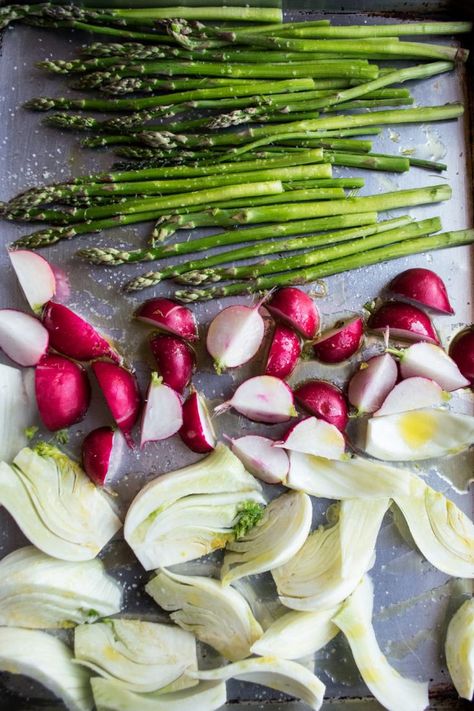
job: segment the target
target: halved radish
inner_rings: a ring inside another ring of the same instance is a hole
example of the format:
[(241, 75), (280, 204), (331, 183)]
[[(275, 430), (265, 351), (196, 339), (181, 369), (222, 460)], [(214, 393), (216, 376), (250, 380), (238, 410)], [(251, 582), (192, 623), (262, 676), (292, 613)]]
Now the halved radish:
[(105, 482), (113, 476), (118, 466), (119, 461), (122, 454), (124, 438), (118, 430), (108, 426), (104, 426), (93, 430), (84, 438), (82, 445), (82, 459), (83, 469), (92, 481), (99, 486), (103, 486)]
[(412, 345), (403, 351), (392, 350), (392, 352), (400, 358), (400, 371), (403, 378), (408, 378), (416, 376), (428, 378), (433, 380), (439, 384), (443, 390), (450, 392), (469, 385), (469, 380), (465, 378), (452, 358), (439, 346), (429, 343), (420, 342)]
[(175, 335), (189, 341), (195, 341), (198, 337), (197, 327), (194, 315), (191, 310), (175, 301), (166, 298), (156, 297), (146, 301), (135, 311), (135, 318), (145, 323), (150, 324), (161, 331)]
[(88, 361), (102, 357), (107, 357), (116, 362), (120, 362), (120, 357), (107, 340), (97, 332), (95, 328), (80, 316), (64, 305), (50, 301), (45, 306), (42, 316), (43, 323), (48, 331), (50, 339), (50, 346), (62, 354), (80, 361)]
[(15, 251), (9, 251), (9, 256), (13, 267), (23, 292), (32, 310), (36, 313), (40, 313), (44, 304), (53, 298), (56, 292), (56, 279), (52, 268), (46, 260), (35, 252), (27, 250), (19, 250)]
[(14, 309), (0, 309), (0, 349), (14, 362), (22, 366), (33, 366), (37, 364), (47, 351), (49, 343), (49, 336), (47, 331), (37, 319), (30, 315)]
[(304, 419), (294, 425), (287, 431), (282, 440), (274, 444), (275, 447), (281, 447), (287, 450), (297, 451), (312, 455), (336, 460), (341, 458), (344, 453), (345, 447), (345, 439), (337, 427), (313, 416)]
[(363, 322), (361, 317), (356, 317), (348, 321), (336, 323), (335, 327), (325, 332), (317, 339), (313, 345), (313, 351), (316, 358), (322, 362), (330, 364), (339, 363), (348, 359), (356, 353), (360, 346), (362, 341), (364, 328)]
[(214, 360), (214, 367), (218, 373), (227, 368), (237, 367), (252, 359), (258, 351), (263, 340), (265, 328), (263, 319), (259, 312), (261, 301), (253, 307), (242, 305), (234, 305), (226, 308), (218, 313), (209, 326), (206, 339), (206, 345), (208, 352)]
[(447, 314), (453, 314), (454, 312), (449, 300), (446, 287), (442, 279), (435, 273), (429, 269), (421, 268), (411, 268), (397, 275), (391, 282), (388, 289), (394, 294), (398, 296), (403, 296), (412, 300), (423, 306), (428, 307)]
[(305, 292), (300, 289), (293, 287), (284, 287), (277, 290), (265, 304), (265, 306), (277, 322), (282, 322), (289, 326), (307, 339), (314, 338), (319, 328), (320, 321), (319, 312), (315, 303)]
[(183, 424), (179, 432), (180, 437), (183, 441), (192, 451), (200, 453), (207, 453), (214, 449), (216, 442), (216, 437), (209, 413), (205, 402), (202, 396), (194, 390), (183, 405)]
[(156, 372), (152, 372), (150, 383), (143, 412), (141, 428), (141, 448), (149, 441), (157, 441), (167, 439), (177, 433), (183, 425), (183, 416), (181, 400), (177, 392), (169, 386), (165, 384)]
[(69, 427), (83, 419), (87, 411), (90, 401), (90, 387), (86, 371), (81, 365), (59, 355), (49, 354), (43, 357), (35, 369), (35, 390), (38, 409), (42, 420), (47, 429), (55, 431)]
[(269, 484), (277, 484), (284, 481), (289, 471), (289, 458), (285, 450), (274, 447), (275, 441), (269, 438), (256, 435), (249, 435), (234, 439), (229, 438), (230, 447), (233, 452), (242, 462), (247, 470), (252, 474), (261, 480)]
[(172, 388), (181, 395), (190, 382), (195, 366), (195, 354), (191, 347), (182, 339), (172, 335), (158, 333), (151, 336), (149, 343), (159, 371), (164, 383)]
[(214, 413), (219, 414), (229, 409), (233, 408), (249, 419), (258, 422), (263, 422), (269, 424), (284, 422), (297, 415), (294, 405), (293, 394), (288, 385), (283, 381), (272, 376), (263, 375), (254, 377), (246, 381), (239, 386), (231, 399), (216, 408)]
[(374, 413), (374, 417), (394, 414), (429, 407), (442, 405), (450, 396), (433, 380), (422, 377), (411, 377), (398, 383), (390, 392), (379, 409)]
[(264, 374), (276, 377), (283, 379), (287, 378), (294, 370), (301, 354), (301, 340), (297, 333), (284, 324), (276, 324), (272, 337), (268, 354)]
[(395, 385), (398, 378), (398, 370), (396, 362), (390, 354), (386, 353), (374, 357), (362, 364), (360, 368), (352, 377), (349, 383), (348, 390), (348, 398), (350, 403), (357, 408), (358, 413), (372, 413), (380, 408), (386, 397)]
[(131, 437), (131, 431), (138, 418), (141, 402), (139, 388), (135, 377), (128, 369), (109, 361), (94, 361), (91, 366), (111, 413), (119, 428), (122, 432), (128, 445), (133, 447), (133, 441)]
[(298, 403), (310, 413), (323, 420), (336, 426), (340, 431), (344, 431), (347, 425), (348, 419), (348, 409), (345, 397), (341, 390), (334, 385), (326, 381), (320, 380), (311, 380), (295, 388), (294, 395)]
[(473, 384), (474, 382), (474, 329), (472, 325), (457, 335), (450, 346), (449, 353), (451, 357), (455, 362), (463, 376)]
[(368, 323), (370, 330), (383, 334), (389, 329), (389, 337), (392, 338), (411, 341), (423, 341), (438, 344), (439, 340), (433, 325), (428, 315), (417, 307), (407, 303), (396, 301), (391, 301), (383, 304), (370, 316)]

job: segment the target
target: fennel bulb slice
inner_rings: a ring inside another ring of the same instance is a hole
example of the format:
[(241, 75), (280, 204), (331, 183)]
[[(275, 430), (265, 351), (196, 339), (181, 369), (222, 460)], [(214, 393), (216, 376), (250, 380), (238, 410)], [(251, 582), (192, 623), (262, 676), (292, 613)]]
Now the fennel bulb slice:
[(0, 670), (16, 674), (22, 674), (28, 676), (42, 684), (63, 701), (66, 707), (71, 711), (90, 711), (93, 706), (89, 680), (90, 675), (88, 671), (74, 664), (72, 660), (72, 652), (62, 641), (42, 631), (10, 627), (0, 627)]
[(197, 669), (196, 645), (192, 635), (176, 626), (132, 619), (113, 619), (91, 625), (82, 625), (76, 628), (74, 641), (75, 661), (87, 667), (120, 685), (120, 687), (138, 693), (175, 691), (195, 685), (195, 681), (184, 674)]
[(228, 541), (234, 539), (234, 528), (238, 523), (240, 514), (248, 503), (264, 504), (261, 486), (257, 480), (247, 472), (238, 458), (224, 445), (218, 444), (215, 450), (208, 456), (194, 464), (179, 470), (159, 476), (143, 488), (134, 499), (127, 513), (124, 530), (125, 539), (146, 570), (182, 563), (202, 556), (216, 549), (224, 547)]
[(0, 363), (0, 460), (10, 461), (21, 448), (27, 445), (27, 438), (25, 432), (27, 428), (35, 424), (38, 418), (34, 387), (34, 368), (20, 370)]
[(38, 548), (49, 555), (63, 560), (76, 561), (93, 559), (121, 527), (121, 522), (114, 512), (106, 495), (95, 486), (78, 465), (52, 445), (42, 442), (33, 449), (24, 448), (16, 455), (12, 466), (0, 462), (0, 504), (5, 506), (27, 538)]
[(219, 582), (211, 578), (179, 575), (166, 570), (161, 570), (145, 587), (146, 592), (164, 609), (171, 612), (171, 619), (184, 629), (192, 633), (201, 641), (211, 646), (226, 658), (235, 661), (248, 657), (252, 645), (262, 634), (262, 629), (254, 617), (250, 607), (242, 595), (232, 588), (223, 588)]
[(334, 624), (338, 626), (347, 638), (355, 661), (361, 675), (371, 692), (382, 705), (389, 711), (422, 711), (429, 706), (428, 693), (428, 683), (419, 682), (402, 677), (388, 662), (378, 645), (372, 623), (373, 597), (373, 586), (369, 577), (365, 576), (356, 589), (333, 618)]
[(389, 499), (353, 499), (342, 502), (338, 522), (329, 527), (321, 527), (310, 534), (302, 548), (288, 563), (271, 571), (281, 603), (291, 609), (305, 611), (313, 610), (317, 611), (335, 607), (352, 593), (366, 571), (373, 565), (376, 541), (382, 520), (389, 504)]
[(365, 448), (368, 454), (379, 459), (390, 461), (412, 461), (440, 457), (459, 452), (465, 449), (474, 443), (474, 417), (464, 414), (456, 414), (444, 409), (423, 408), (418, 410), (372, 418), (368, 421)]
[(5, 557), (0, 563), (0, 625), (33, 628), (59, 628), (87, 622), (94, 622), (97, 618), (116, 614), (121, 610), (122, 588), (114, 579), (107, 575), (103, 563), (98, 559), (80, 562), (63, 561), (49, 556), (32, 546), (28, 546), (17, 550)]
[(386, 498), (409, 493), (409, 472), (401, 468), (397, 468), (356, 456), (347, 459), (331, 460), (293, 451), (289, 453), (290, 459), (290, 470), (285, 484), (288, 488), (304, 491), (310, 495), (323, 498), (335, 499), (356, 498)]
[(474, 693), (474, 597), (464, 602), (451, 619), (448, 627), (445, 645), (445, 650), (448, 669), (454, 685), (460, 697), (471, 700)]
[(91, 679), (92, 690), (97, 711), (216, 711), (226, 703), (226, 686), (224, 682), (201, 682), (196, 686), (185, 690), (164, 694), (152, 693), (138, 694), (124, 688), (115, 681), (98, 677)]
[(228, 543), (225, 554), (221, 571), (222, 584), (227, 585), (238, 578), (263, 572), (282, 565), (292, 558), (304, 543), (310, 531), (312, 520), (312, 505), (309, 496), (301, 492), (288, 492), (271, 501), (266, 508), (260, 521), (253, 527), (243, 537)]
[(254, 643), (251, 649), (252, 654), (267, 656), (273, 655), (285, 659), (299, 659), (305, 656), (310, 655), (322, 648), (338, 634), (340, 630), (332, 623), (332, 617), (336, 614), (338, 606), (325, 610), (305, 612), (297, 611), (289, 611), (273, 622), (265, 631), (261, 638)]
[(224, 681), (233, 678), (262, 685), (290, 695), (300, 699), (316, 711), (321, 708), (325, 690), (325, 686), (317, 676), (301, 665), (293, 661), (278, 658), (274, 656), (242, 660), (220, 668), (207, 671), (199, 671), (194, 673), (195, 677), (204, 680), (215, 681), (220, 680)]
[(410, 495), (393, 499), (406, 520), (412, 536), (419, 550), (429, 562), (440, 570), (454, 577), (474, 578), (474, 525), (466, 515), (450, 500), (430, 487), (418, 477), (412, 474)]

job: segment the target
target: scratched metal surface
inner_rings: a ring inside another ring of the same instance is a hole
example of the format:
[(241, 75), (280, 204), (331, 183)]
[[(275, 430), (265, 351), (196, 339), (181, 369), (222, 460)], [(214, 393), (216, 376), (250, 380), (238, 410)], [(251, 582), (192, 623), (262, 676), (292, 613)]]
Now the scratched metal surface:
[[(81, 150), (75, 136), (41, 126), (41, 115), (23, 111), (20, 104), (36, 95), (65, 95), (65, 79), (51, 78), (34, 67), (35, 61), (49, 57), (72, 57), (78, 44), (87, 38), (66, 31), (63, 35), (21, 27), (4, 32), (0, 70), (0, 199), (7, 199), (23, 189), (42, 182), (55, 181), (110, 166), (112, 154)], [(448, 618), (470, 588), (467, 581), (452, 580), (430, 566), (410, 544), (390, 515), (386, 516), (377, 546), (377, 560), (372, 573), (375, 583), (375, 627), (381, 648), (401, 673), (431, 681), (431, 688), (447, 698), (442, 708), (459, 708), (452, 695), (443, 654), (443, 638)], [(147, 329), (130, 321), (133, 308), (152, 293), (171, 293), (168, 284), (133, 298), (120, 293), (120, 284), (144, 269), (139, 264), (116, 270), (87, 266), (74, 259), (76, 248), (94, 244), (135, 245), (144, 240), (150, 225), (109, 231), (63, 243), (44, 251), (45, 256), (68, 273), (71, 291), (68, 303), (114, 339), (137, 371), (143, 387), (152, 364), (146, 350)], [(449, 169), (442, 177), (414, 169), (402, 176), (335, 169), (338, 175), (363, 175), (366, 179), (365, 194), (400, 188), (449, 182), (453, 189), (453, 200), (443, 205), (409, 210), (415, 216), (441, 215), (444, 228), (453, 230), (472, 226), (468, 115), (456, 122), (385, 129), (374, 145), (375, 151), (393, 153), (415, 148), (415, 155), (447, 161)], [(363, 304), (377, 296), (393, 275), (411, 265), (432, 267), (444, 278), (456, 309), (456, 316), (434, 318), (442, 339), (446, 344), (462, 324), (472, 322), (472, 251), (465, 247), (402, 260), (327, 279), (328, 295), (320, 304), (325, 327), (347, 312), (359, 312)], [(135, 493), (152, 477), (198, 459), (175, 438), (165, 443), (149, 445), (145, 451), (128, 453), (112, 486), (118, 492), (124, 512)], [(364, 696), (368, 693), (352, 662), (350, 651), (340, 637), (311, 659), (306, 659), (327, 686), (327, 708), (334, 708), (338, 699)], [(159, 611), (139, 591), (146, 577), (123, 542), (117, 541), (108, 546), (103, 555), (112, 573), (125, 583), (127, 613), (157, 617)], [(444, 462), (425, 462), (421, 468), (432, 485), (452, 498), (463, 510), (472, 514), (471, 500), (466, 490), (473, 463), (472, 455), (462, 455)], [(0, 708), (5, 709), (59, 708), (42, 689), (24, 679), (4, 676), (0, 678)], [(238, 372), (216, 377), (202, 351), (194, 384), (213, 402), (229, 397), (238, 382), (259, 371), (259, 359)], [(417, 84), (413, 91), (417, 104), (437, 104), (466, 99), (464, 68), (454, 73)], [(302, 703), (288, 702), (274, 692), (248, 684), (229, 683), (229, 700), (241, 708), (268, 708), (295, 711), (306, 708)], [(0, 255), (0, 305), (26, 308), (7, 259), (4, 245), (28, 231), (28, 226), (0, 223), (2, 247)], [(276, 612), (274, 592), (268, 574), (241, 585), (265, 627)], [(87, 420), (75, 427), (67, 449), (76, 455), (83, 435), (93, 427), (110, 421), (96, 390)], [(327, 377), (342, 385), (355, 364), (330, 370), (313, 362), (303, 362), (292, 378), (293, 385), (312, 376)], [(266, 430), (274, 436), (279, 434), (279, 427), (259, 427), (237, 416), (225, 415), (216, 424), (219, 433), (233, 434)], [(4, 510), (0, 512), (0, 557), (26, 542)], [(214, 302), (194, 307), (202, 332), (213, 316), (224, 304)], [(212, 572), (217, 569), (213, 560), (188, 564), (187, 572)], [(322, 523), (328, 502), (315, 500), (315, 524)], [(373, 22), (372, 16), (338, 16), (336, 22)], [(371, 340), (357, 357), (363, 359), (377, 347)], [(211, 651), (202, 649), (203, 663), (216, 663)], [(465, 399), (456, 405), (472, 414), (473, 402)], [(379, 708), (366, 701), (356, 708)], [(455, 479), (456, 491), (446, 477)], [(289, 20), (301, 16), (290, 12)]]

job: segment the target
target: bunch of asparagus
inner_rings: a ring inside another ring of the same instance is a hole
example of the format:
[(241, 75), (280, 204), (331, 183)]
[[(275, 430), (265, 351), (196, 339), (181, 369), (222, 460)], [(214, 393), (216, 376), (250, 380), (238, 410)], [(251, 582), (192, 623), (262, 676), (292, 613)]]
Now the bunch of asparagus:
[[(82, 142), (89, 147), (112, 146), (127, 162), (111, 172), (89, 175), (64, 183), (34, 188), (12, 199), (3, 209), (6, 219), (46, 222), (53, 226), (18, 239), (15, 246), (39, 248), (86, 233), (153, 220), (152, 244), (130, 251), (113, 248), (84, 248), (78, 256), (95, 264), (116, 265), (198, 253), (225, 245), (245, 245), (156, 269), (124, 285), (130, 291), (147, 288), (171, 277), (191, 286), (231, 280), (235, 283), (176, 291), (178, 298), (189, 301), (263, 290), (278, 284), (305, 283), (338, 272), (426, 250), (474, 241), (473, 230), (438, 234), (441, 224), (437, 217), (417, 222), (405, 217), (377, 222), (378, 212), (450, 199), (450, 188), (442, 185), (361, 197), (344, 192), (361, 188), (364, 179), (333, 177), (333, 166), (402, 172), (414, 167), (442, 172), (444, 164), (372, 152), (372, 139), (384, 126), (455, 119), (464, 111), (461, 104), (414, 108), (410, 91), (398, 85), (448, 72), (467, 58), (467, 51), (446, 45), (401, 40), (402, 35), (450, 34), (470, 31), (469, 23), (423, 23), (335, 27), (325, 21), (281, 24), (280, 11), (272, 8), (200, 7), (187, 8), (99, 9), (43, 4), (0, 9), (0, 22), (21, 21), (47, 28), (67, 27), (114, 35), (113, 43), (94, 42), (82, 47), (79, 59), (42, 61), (42, 69), (73, 78), (73, 88), (92, 90), (104, 94), (83, 98), (36, 98), (26, 106), (39, 111), (61, 110), (45, 119), (49, 125), (91, 134)], [(210, 237), (169, 243), (176, 230), (216, 226), (228, 229)], [(424, 61), (399, 68), (379, 64), (393, 59)], [(266, 260), (239, 267), (237, 261), (264, 256)], [(113, 113), (106, 121), (83, 111)]]

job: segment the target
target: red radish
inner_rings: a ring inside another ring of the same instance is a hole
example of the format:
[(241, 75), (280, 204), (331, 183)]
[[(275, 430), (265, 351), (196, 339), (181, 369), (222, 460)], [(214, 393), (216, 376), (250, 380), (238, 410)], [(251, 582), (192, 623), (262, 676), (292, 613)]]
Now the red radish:
[(348, 359), (357, 352), (361, 344), (363, 336), (364, 325), (361, 317), (357, 317), (348, 321), (337, 323), (334, 328), (327, 331), (322, 334), (313, 345), (313, 351), (316, 358), (322, 362), (330, 364), (339, 363)]
[(357, 408), (358, 413), (372, 413), (380, 408), (386, 397), (396, 384), (398, 377), (398, 370), (396, 362), (390, 354), (386, 353), (374, 357), (362, 364), (360, 368), (352, 377), (349, 383), (348, 390), (348, 398), (350, 403)]
[(374, 417), (395, 414), (429, 407), (440, 406), (450, 398), (449, 394), (442, 389), (434, 380), (422, 377), (411, 377), (398, 383), (387, 396), (379, 410), (374, 413)]
[(14, 309), (0, 309), (0, 348), (14, 362), (22, 366), (33, 366), (37, 364), (48, 350), (49, 336), (47, 331), (37, 319), (30, 315)]
[(426, 341), (432, 343), (438, 344), (439, 340), (433, 325), (428, 315), (416, 306), (402, 302), (394, 301), (383, 303), (370, 317), (368, 323), (370, 329), (375, 332), (384, 333), (388, 328), (390, 338), (412, 341)]
[(411, 268), (401, 273), (394, 278), (389, 286), (389, 290), (397, 296), (403, 296), (412, 300), (423, 306), (428, 307), (446, 314), (453, 314), (454, 311), (450, 303), (445, 284), (439, 276), (431, 270), (423, 268)]
[(56, 282), (54, 273), (50, 265), (43, 257), (32, 251), (27, 250), (9, 251), (9, 256), (13, 267), (23, 292), (32, 310), (36, 313), (40, 313), (44, 304), (53, 298), (56, 292)]
[(229, 409), (233, 408), (249, 419), (258, 422), (263, 422), (269, 424), (284, 422), (297, 415), (294, 405), (293, 394), (288, 385), (283, 381), (272, 376), (263, 375), (250, 378), (239, 386), (231, 399), (215, 409), (215, 413), (219, 414)]
[(61, 268), (54, 264), (50, 265), (54, 275), (56, 284), (56, 292), (55, 297), (61, 302), (67, 301), (71, 294), (71, 287), (69, 278), (66, 272)]
[(301, 341), (299, 336), (292, 330), (283, 324), (276, 324), (273, 334), (268, 354), (264, 374), (284, 379), (290, 375), (294, 370), (301, 354)]
[(277, 322), (282, 322), (289, 326), (307, 339), (314, 338), (319, 328), (320, 321), (319, 312), (315, 303), (304, 291), (294, 287), (285, 287), (277, 290), (265, 304), (265, 306)]
[(453, 359), (449, 357), (441, 347), (433, 344), (420, 342), (412, 345), (403, 351), (392, 350), (392, 352), (400, 358), (400, 370), (403, 378), (408, 378), (416, 376), (428, 378), (433, 380), (439, 384), (443, 390), (450, 392), (468, 386), (469, 382), (461, 372)]
[(298, 403), (310, 413), (321, 419), (336, 426), (341, 432), (345, 430), (348, 420), (347, 403), (344, 395), (339, 388), (329, 382), (321, 380), (313, 380), (305, 383), (297, 387), (294, 391), (294, 395)]
[(91, 366), (111, 413), (119, 428), (122, 432), (128, 445), (133, 447), (133, 441), (130, 434), (139, 414), (141, 401), (139, 389), (135, 376), (128, 369), (109, 361), (101, 360), (93, 362)]
[(151, 336), (149, 343), (159, 371), (164, 383), (172, 388), (177, 392), (182, 394), (185, 388), (189, 385), (195, 366), (195, 355), (192, 349), (186, 342), (179, 338), (171, 335), (158, 333)]
[(92, 481), (99, 486), (103, 486), (108, 478), (111, 478), (117, 467), (122, 451), (123, 438), (119, 431), (109, 426), (105, 426), (92, 430), (84, 439), (82, 445), (82, 459), (83, 469)]
[(192, 451), (200, 453), (207, 453), (214, 449), (216, 442), (216, 437), (209, 413), (205, 402), (200, 394), (195, 391), (188, 398), (183, 406), (183, 424), (179, 432), (180, 436), (183, 441)]
[(256, 435), (249, 435), (234, 439), (229, 438), (231, 451), (241, 460), (247, 470), (252, 474), (261, 480), (269, 484), (277, 484), (284, 481), (289, 471), (289, 458), (284, 449), (279, 449), (273, 446), (276, 443), (272, 439)]
[(158, 297), (146, 301), (135, 311), (135, 318), (141, 321), (152, 325), (161, 331), (180, 337), (188, 341), (195, 341), (198, 337), (197, 327), (195, 318), (191, 310), (175, 301), (166, 298)]
[(275, 443), (274, 447), (281, 447), (287, 450), (300, 452), (329, 459), (341, 459), (345, 449), (345, 441), (344, 437), (337, 427), (313, 416), (304, 419), (292, 426), (286, 433), (282, 441)]
[(181, 399), (177, 392), (163, 382), (155, 371), (151, 376), (151, 380), (148, 391), (142, 417), (141, 432), (141, 448), (149, 441), (157, 441), (167, 439), (177, 433), (183, 425), (183, 417)]
[(98, 333), (94, 327), (66, 306), (51, 301), (46, 304), (42, 316), (43, 323), (49, 333), (50, 341), (50, 346), (62, 354), (80, 361), (87, 361), (102, 357), (108, 357), (116, 362), (120, 362), (120, 357), (105, 338)]
[(38, 408), (42, 420), (47, 429), (55, 431), (67, 428), (83, 419), (87, 411), (90, 400), (90, 386), (86, 371), (81, 365), (59, 355), (49, 354), (43, 357), (35, 369), (35, 391)]
[(218, 313), (216, 317), (210, 323), (207, 334), (206, 345), (208, 352), (214, 360), (214, 367), (218, 373), (227, 368), (232, 368), (240, 366), (253, 358), (259, 349), (263, 340), (265, 328), (263, 319), (259, 312), (261, 301), (253, 307), (242, 305), (234, 305), (226, 308)]
[(451, 358), (454, 360), (463, 376), (471, 382), (471, 386), (474, 382), (474, 328), (471, 326), (457, 335), (451, 344), (449, 351)]

